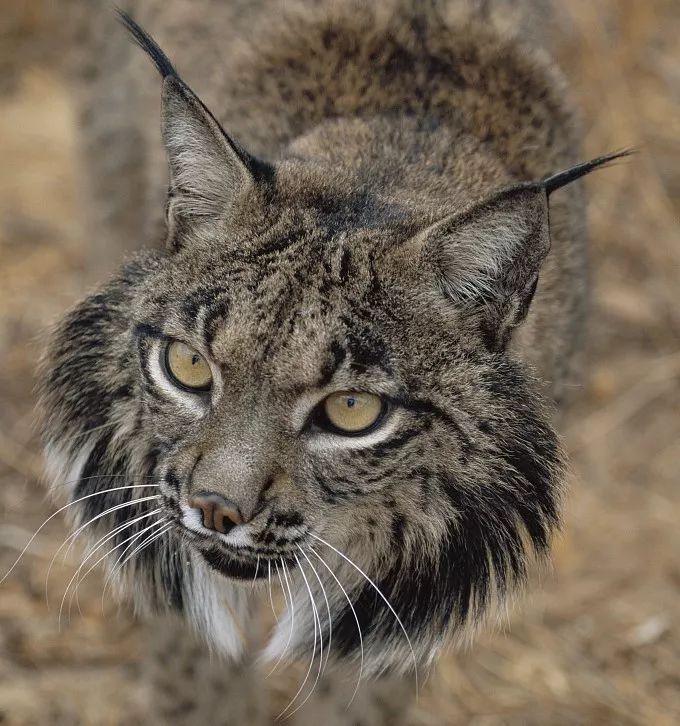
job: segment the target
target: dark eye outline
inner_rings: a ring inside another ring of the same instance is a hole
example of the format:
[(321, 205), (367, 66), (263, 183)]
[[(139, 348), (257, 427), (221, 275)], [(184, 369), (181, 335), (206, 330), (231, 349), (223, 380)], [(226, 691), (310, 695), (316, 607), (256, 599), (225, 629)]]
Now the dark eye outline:
[[(325, 403), (328, 397), (335, 394), (331, 393), (323, 398), (314, 408), (309, 415), (307, 424), (305, 428), (335, 434), (341, 436), (354, 438), (364, 436), (372, 432), (381, 426), (385, 420), (392, 407), (389, 400), (377, 394), (371, 394), (380, 397), (382, 406), (379, 414), (374, 421), (366, 428), (356, 431), (347, 431), (336, 426), (331, 422), (327, 415), (325, 408)], [(371, 393), (368, 391), (361, 391), (361, 393)]]
[(177, 339), (169, 338), (163, 344), (160, 356), (161, 367), (165, 375), (174, 386), (183, 391), (197, 395), (209, 393), (213, 387), (213, 382), (212, 373), (209, 383), (203, 386), (197, 387), (192, 387), (180, 381), (174, 374), (171, 369), (168, 361), (169, 349), (173, 343), (181, 343), (194, 351), (203, 358), (208, 366), (207, 359), (198, 351), (192, 346)]

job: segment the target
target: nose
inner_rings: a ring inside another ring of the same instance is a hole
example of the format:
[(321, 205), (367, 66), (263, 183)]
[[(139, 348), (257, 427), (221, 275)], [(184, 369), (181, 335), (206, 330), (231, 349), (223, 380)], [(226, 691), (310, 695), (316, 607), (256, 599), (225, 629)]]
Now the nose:
[(189, 500), (189, 507), (202, 511), (203, 526), (209, 529), (217, 531), (225, 534), (238, 525), (242, 524), (244, 521), (237, 505), (219, 494), (212, 492), (200, 492), (191, 496)]

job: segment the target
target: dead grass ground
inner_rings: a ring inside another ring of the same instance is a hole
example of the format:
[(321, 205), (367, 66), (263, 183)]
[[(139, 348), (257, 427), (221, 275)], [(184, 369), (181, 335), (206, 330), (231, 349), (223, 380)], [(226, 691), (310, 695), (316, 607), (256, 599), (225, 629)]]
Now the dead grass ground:
[[(566, 528), (556, 550), (555, 568), (512, 617), (507, 633), (484, 636), (471, 652), (449, 656), (431, 678), (417, 714), (420, 724), (678, 724), (680, 718), (680, 244), (680, 6), (676, 0), (570, 0), (559, 54), (584, 110), (587, 154), (634, 144), (642, 151), (631, 163), (588, 178), (595, 292), (588, 350), (588, 375), (565, 432), (573, 470)], [(0, 300), (0, 573), (50, 511), (39, 485), (40, 462), (32, 430), (31, 391), (33, 370), (45, 325), (82, 291), (84, 237), (75, 189), (74, 126), (65, 90), (51, 70), (49, 4), (37, 0), (4, 8), (0, 36)], [(136, 677), (143, 636), (126, 614), (101, 616), (99, 605), (101, 582), (95, 579), (82, 588), (81, 609), (58, 633), (55, 610), (45, 608), (44, 582), (49, 559), (66, 532), (57, 517), (41, 531), (30, 552), (0, 591), (0, 722), (7, 724), (110, 724), (143, 722), (143, 704)], [(54, 568), (49, 591), (57, 601), (74, 569), (69, 565)]]

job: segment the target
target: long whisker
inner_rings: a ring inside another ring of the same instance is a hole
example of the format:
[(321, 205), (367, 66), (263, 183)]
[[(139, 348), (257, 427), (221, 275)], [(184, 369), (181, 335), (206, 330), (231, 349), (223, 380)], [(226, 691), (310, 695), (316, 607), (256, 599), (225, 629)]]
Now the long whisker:
[(323, 661), (323, 655), (324, 651), (322, 630), (320, 617), (311, 586), (306, 576), (303, 568), (296, 555), (294, 555), (309, 594), (313, 612), (313, 616), (315, 617), (318, 624), (320, 648), (319, 673), (317, 674), (317, 678), (314, 685), (316, 685), (321, 672), (321, 668)]
[(254, 589), (254, 588), (259, 570), (260, 562), (260, 555), (257, 556), (256, 568), (255, 572), (251, 586), (251, 590)]
[(362, 631), (359, 619), (355, 609), (349, 596), (343, 585), (330, 567), (322, 557), (316, 551), (312, 546), (310, 550), (328, 571), (339, 587), (347, 601), (356, 623), (360, 646), (360, 665), (358, 677), (356, 685), (352, 695), (346, 707), (350, 707), (359, 689), (363, 673), (364, 663), (364, 651)]
[[(131, 541), (135, 541), (146, 532), (168, 521), (166, 516), (161, 519), (153, 522), (137, 532), (131, 535), (113, 547), (102, 557), (85, 572), (76, 585), (76, 589), (80, 584), (98, 564), (108, 557), (116, 550)], [(162, 510), (157, 510), (137, 518), (140, 520), (155, 515), (162, 514)]]
[(348, 557), (343, 553), (325, 540), (311, 532), (309, 533), (312, 537), (326, 546), (337, 554), (361, 574), (381, 598), (392, 614), (400, 627), (403, 634), (408, 644), (414, 664), (414, 675), (416, 691), (416, 697), (418, 697), (419, 688), (418, 684), (417, 661), (411, 641), (405, 628), (400, 618), (390, 603), (382, 592), (366, 573)]
[[(314, 615), (318, 623), (320, 644), (319, 661), (319, 668), (314, 682), (308, 694), (296, 708), (290, 712), (289, 717), (293, 716), (295, 713), (301, 709), (313, 694), (318, 684), (322, 672), (322, 668), (324, 660), (323, 655), (323, 638), (320, 617), (315, 602), (312, 591), (304, 572), (302, 565), (296, 555), (295, 556), (300, 571), (307, 587)], [(292, 700), (286, 710), (293, 704)], [(310, 561), (305, 557), (308, 562)]]
[(146, 488), (161, 485), (147, 484), (141, 485), (128, 485), (119, 487), (115, 487), (102, 491), (89, 494), (79, 498), (61, 507), (46, 519), (38, 528), (29, 540), (7, 572), (0, 581), (1, 586), (14, 569), (42, 529), (55, 517), (69, 507), (89, 498), (111, 492), (127, 489)]
[[(140, 552), (164, 535), (173, 527), (173, 522), (169, 521), (158, 531), (152, 534), (148, 537), (132, 552), (120, 566), (122, 567), (136, 554)], [(158, 523), (162, 525), (162, 522)]]
[[(121, 532), (137, 523), (154, 515), (162, 514), (162, 509), (157, 509), (150, 512), (146, 513), (120, 525), (105, 537), (101, 538), (89, 552), (77, 570), (75, 574), (77, 578), (69, 603), (69, 619), (72, 601), (75, 597), (80, 612), (78, 600), (78, 589), (81, 584), (95, 567), (120, 546), (120, 544), (115, 546), (99, 559), (80, 577), (79, 574), (89, 559), (108, 542)], [(129, 541), (130, 537), (123, 542)], [(154, 525), (158, 522), (153, 522)]]
[(59, 624), (61, 627), (61, 616), (68, 593), (75, 581), (75, 586), (69, 600), (68, 611), (69, 621), (71, 617), (71, 607), (73, 603), (73, 598), (77, 594), (80, 584), (100, 562), (105, 559), (110, 553), (109, 551), (96, 561), (85, 574), (82, 578), (78, 577), (87, 563), (94, 555), (101, 548), (111, 539), (124, 530), (135, 525), (139, 521), (154, 514), (158, 514), (161, 510), (155, 510), (127, 522), (117, 527), (105, 537), (99, 540), (96, 546), (89, 551), (69, 581), (61, 601), (61, 605), (59, 608)]
[(81, 534), (84, 529), (97, 519), (107, 515), (114, 511), (133, 505), (138, 502), (142, 502), (160, 498), (158, 494), (152, 496), (130, 500), (127, 502), (120, 503), (112, 507), (105, 510), (77, 528), (74, 532), (67, 536), (66, 538), (55, 552), (51, 560), (47, 571), (45, 583), (45, 591), (46, 605), (49, 610), (48, 584), (51, 571), (58, 556), (62, 549), (70, 542), (66, 551), (64, 552), (63, 561), (65, 561), (77, 537)]
[(324, 667), (325, 670), (329, 660), (331, 651), (332, 633), (332, 616), (326, 591), (322, 581), (316, 569), (307, 555), (299, 545), (296, 545), (298, 549), (308, 563), (319, 584), (325, 601), (328, 618), (328, 635), (326, 663)]
[(287, 592), (284, 587), (281, 575), (281, 571), (279, 568), (278, 561), (275, 559), (274, 564), (275, 568), (280, 587), (283, 594), (284, 600), (284, 607), (288, 608), (288, 603)]
[(285, 566), (285, 561), (281, 557), (281, 564), (284, 575), (288, 596), (286, 598), (286, 591), (281, 580), (278, 568), (278, 564), (276, 564), (277, 572), (282, 590), (286, 601), (286, 606), (290, 600), (291, 624), (287, 640), (276, 662), (265, 678), (268, 678), (275, 672), (282, 660), (291, 640), (293, 632), (294, 614), (294, 602), (291, 589), (288, 583)]
[(312, 605), (313, 613), (314, 637), (312, 655), (309, 665), (304, 678), (299, 688), (286, 707), (277, 715), (277, 720), (281, 718), (293, 705), (303, 690), (309, 678), (314, 662), (316, 654), (317, 634), (317, 622), (316, 609), (309, 585), (301, 567), (299, 560), (296, 555), (294, 555), (300, 571), (306, 584), (310, 601)]
[[(162, 534), (163, 534), (173, 526), (173, 522), (169, 521), (163, 526), (159, 532), (153, 533), (151, 537), (148, 537), (139, 544), (126, 558), (121, 564), (120, 567), (122, 568), (136, 555), (158, 538)], [(158, 522), (157, 524), (162, 524), (162, 522)]]
[(105, 601), (106, 592), (116, 575), (124, 565), (122, 561), (130, 550), (133, 548), (136, 541), (141, 538), (146, 530), (143, 530), (132, 537), (130, 542), (120, 554), (111, 568), (105, 580), (101, 600), (102, 613), (104, 613)]
[(268, 561), (267, 566), (268, 564), (268, 578), (269, 598), (272, 612), (274, 616), (276, 622), (278, 623), (278, 616), (275, 609), (273, 599), (271, 581), (271, 561)]
[[(93, 549), (87, 556), (73, 575), (69, 581), (64, 592), (61, 602), (58, 614), (58, 627), (61, 631), (61, 625), (63, 610), (69, 591), (76, 580), (80, 571), (88, 561), (94, 554), (95, 550)], [(69, 606), (69, 619), (70, 617), (70, 604)]]
[[(151, 532), (128, 556), (116, 569), (121, 569), (138, 553), (150, 545), (156, 540), (171, 529), (173, 525), (172, 520), (164, 524), (165, 519), (153, 524), (162, 526), (159, 531)], [(107, 579), (102, 595), (102, 609), (104, 606), (104, 598), (108, 584), (114, 573), (112, 572)], [(145, 532), (143, 531), (131, 539), (133, 540), (123, 552), (123, 557), (128, 548)]]
[[(283, 594), (284, 600), (284, 606), (287, 611), (288, 609), (288, 596), (287, 591), (284, 587), (281, 575), (281, 571), (278, 565), (278, 561), (274, 561), (274, 563), (281, 590)], [(269, 678), (275, 670), (281, 660), (281, 654), (275, 665), (269, 672), (265, 678)], [(281, 558), (281, 562), (283, 565), (283, 561)]]
[(275, 669), (289, 647), (294, 631), (295, 615), (295, 602), (290, 584), (288, 569), (284, 559), (282, 559), (282, 567), (291, 605), (291, 618), (289, 632), (287, 640), (283, 650), (275, 667)]
[[(139, 503), (160, 499), (162, 495), (150, 495), (150, 496), (133, 499), (117, 504), (99, 513), (80, 526), (69, 536), (64, 544), (70, 540), (70, 542), (65, 552), (64, 558), (68, 557), (78, 535), (86, 528), (103, 517), (107, 516), (115, 511), (133, 506)], [(63, 547), (63, 543), (57, 552)]]

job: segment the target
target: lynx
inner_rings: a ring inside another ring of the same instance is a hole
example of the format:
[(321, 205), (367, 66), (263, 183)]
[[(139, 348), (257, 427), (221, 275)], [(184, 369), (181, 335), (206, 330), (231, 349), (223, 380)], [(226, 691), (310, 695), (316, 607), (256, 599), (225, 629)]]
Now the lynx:
[[(104, 9), (90, 3), (81, 11), (89, 29), (81, 78), (84, 155), (90, 188), (93, 246), (100, 259), (145, 246), (56, 325), (41, 367), (41, 411), (52, 492), (71, 514), (74, 530), (90, 536), (119, 594), (153, 622), (156, 633), (151, 712), (163, 723), (271, 723), (266, 689), (254, 660), (308, 662), (305, 679), (283, 714), (306, 723), (395, 723), (406, 716), (413, 683), (449, 644), (464, 642), (524, 582), (531, 558), (545, 558), (559, 520), (565, 466), (555, 424), (581, 331), (587, 294), (583, 194), (575, 180), (614, 158), (614, 154), (579, 164), (578, 135), (562, 79), (543, 53), (494, 24), (494, 5), (426, 2), (225, 3), (214, 0), (142, 0), (120, 16), (124, 27), (96, 36)], [(274, 587), (285, 606), (261, 645), (254, 632)], [(159, 74), (153, 80), (124, 30), (146, 53)], [(153, 110), (160, 94), (162, 154)], [(163, 40), (173, 63), (142, 25)]]

